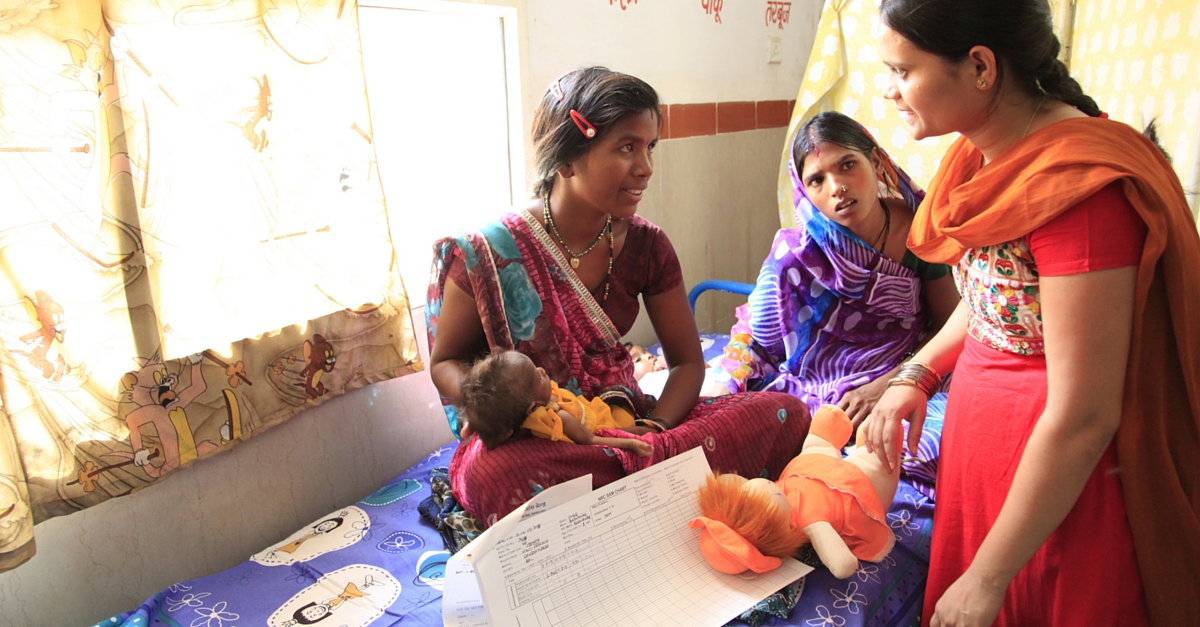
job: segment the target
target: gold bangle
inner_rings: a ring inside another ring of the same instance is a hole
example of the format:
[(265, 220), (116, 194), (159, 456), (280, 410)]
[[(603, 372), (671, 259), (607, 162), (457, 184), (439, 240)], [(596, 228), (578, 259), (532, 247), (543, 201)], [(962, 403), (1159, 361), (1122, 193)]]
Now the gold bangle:
[(934, 387), (929, 387), (928, 382), (923, 380), (919, 380), (904, 376), (898, 376), (888, 380), (889, 387), (904, 385), (915, 387), (930, 399), (937, 389)]
[(930, 397), (941, 387), (942, 381), (942, 377), (925, 363), (911, 360), (901, 364), (897, 377), (913, 380), (916, 386), (918, 387)]
[(936, 371), (932, 369), (932, 367), (925, 363), (911, 359), (902, 364), (902, 366), (907, 365), (913, 365), (918, 366), (922, 368), (927, 371), (936, 375)]

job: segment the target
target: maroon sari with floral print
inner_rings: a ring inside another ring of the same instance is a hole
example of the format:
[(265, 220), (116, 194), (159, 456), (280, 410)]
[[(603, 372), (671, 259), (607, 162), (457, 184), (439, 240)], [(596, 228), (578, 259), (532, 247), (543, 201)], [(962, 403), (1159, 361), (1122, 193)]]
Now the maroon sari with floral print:
[[(638, 314), (637, 294), (652, 295), (675, 287), (681, 280), (674, 251), (656, 226), (634, 216), (621, 254), (614, 263), (609, 300), (605, 309), (575, 275), (568, 262), (536, 219), (524, 212), (506, 215), (477, 233), (441, 240), (435, 246), (434, 277), (429, 290), (426, 311), (431, 346), (435, 341), (445, 281), (454, 280), (474, 297), (490, 348), (515, 349), (526, 354), (562, 387), (589, 398), (599, 396), (644, 416), (655, 400), (638, 392), (632, 360), (621, 338)], [(460, 444), (450, 466), (451, 486), (462, 507), (489, 526), (545, 487), (591, 473), (595, 488), (696, 446), (703, 446), (712, 469), (752, 477), (776, 477), (800, 448), (810, 422), (807, 407), (789, 394), (760, 393), (701, 400), (681, 425), (665, 433), (640, 436), (656, 448), (652, 458), (639, 458), (625, 451), (531, 438), (513, 440), (489, 452), (475, 437)], [(457, 433), (460, 427), (453, 407), (446, 407), (451, 429)], [(635, 437), (624, 431), (603, 431), (604, 436)]]

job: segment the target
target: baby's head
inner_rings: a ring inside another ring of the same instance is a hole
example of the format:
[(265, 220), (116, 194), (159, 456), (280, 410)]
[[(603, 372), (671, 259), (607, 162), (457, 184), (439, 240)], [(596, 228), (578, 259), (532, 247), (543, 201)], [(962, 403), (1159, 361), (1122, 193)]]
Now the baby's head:
[(526, 355), (517, 351), (498, 350), (474, 365), (465, 376), (461, 385), (462, 396), (459, 406), (466, 419), (470, 431), (478, 434), (485, 447), (491, 449), (508, 440), (520, 427), (527, 415), (536, 407), (549, 402), (551, 393), (550, 381), (543, 369), (536, 367)]
[(631, 344), (627, 344), (631, 356), (634, 364), (634, 372), (635, 380), (640, 380), (644, 375), (654, 371), (666, 369), (667, 365), (664, 358), (653, 353), (638, 345)]

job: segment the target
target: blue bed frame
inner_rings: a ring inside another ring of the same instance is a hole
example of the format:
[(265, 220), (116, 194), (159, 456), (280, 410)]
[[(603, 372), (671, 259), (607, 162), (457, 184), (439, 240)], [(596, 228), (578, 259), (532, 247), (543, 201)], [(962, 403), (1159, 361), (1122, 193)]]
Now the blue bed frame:
[(689, 305), (693, 314), (695, 313), (695, 304), (700, 295), (707, 291), (721, 291), (744, 295), (750, 295), (755, 286), (754, 284), (720, 280), (708, 280), (700, 282), (689, 291), (688, 296)]

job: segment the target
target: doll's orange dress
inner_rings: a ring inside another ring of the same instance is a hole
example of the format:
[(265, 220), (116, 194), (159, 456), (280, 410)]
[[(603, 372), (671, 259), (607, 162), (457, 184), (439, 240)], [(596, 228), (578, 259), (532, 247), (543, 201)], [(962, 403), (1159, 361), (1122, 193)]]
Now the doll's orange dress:
[(564, 434), (562, 420), (555, 409), (561, 409), (578, 419), (589, 432), (594, 433), (600, 429), (614, 429), (634, 427), (634, 420), (629, 413), (622, 411), (614, 412), (602, 399), (588, 399), (561, 388), (552, 380), (551, 404), (538, 407), (523, 421), (522, 428), (529, 429), (535, 436), (558, 441), (572, 441)]
[[(886, 510), (869, 479), (859, 467), (838, 457), (815, 453), (800, 453), (787, 465), (777, 482), (791, 506), (791, 524), (800, 530), (815, 522), (824, 521), (830, 523), (856, 557), (862, 560), (878, 562), (890, 552), (895, 540), (894, 535), (886, 520)], [(847, 442), (852, 429), (848, 419), (833, 413), (818, 412), (813, 418), (809, 433), (824, 439), (840, 450)]]

